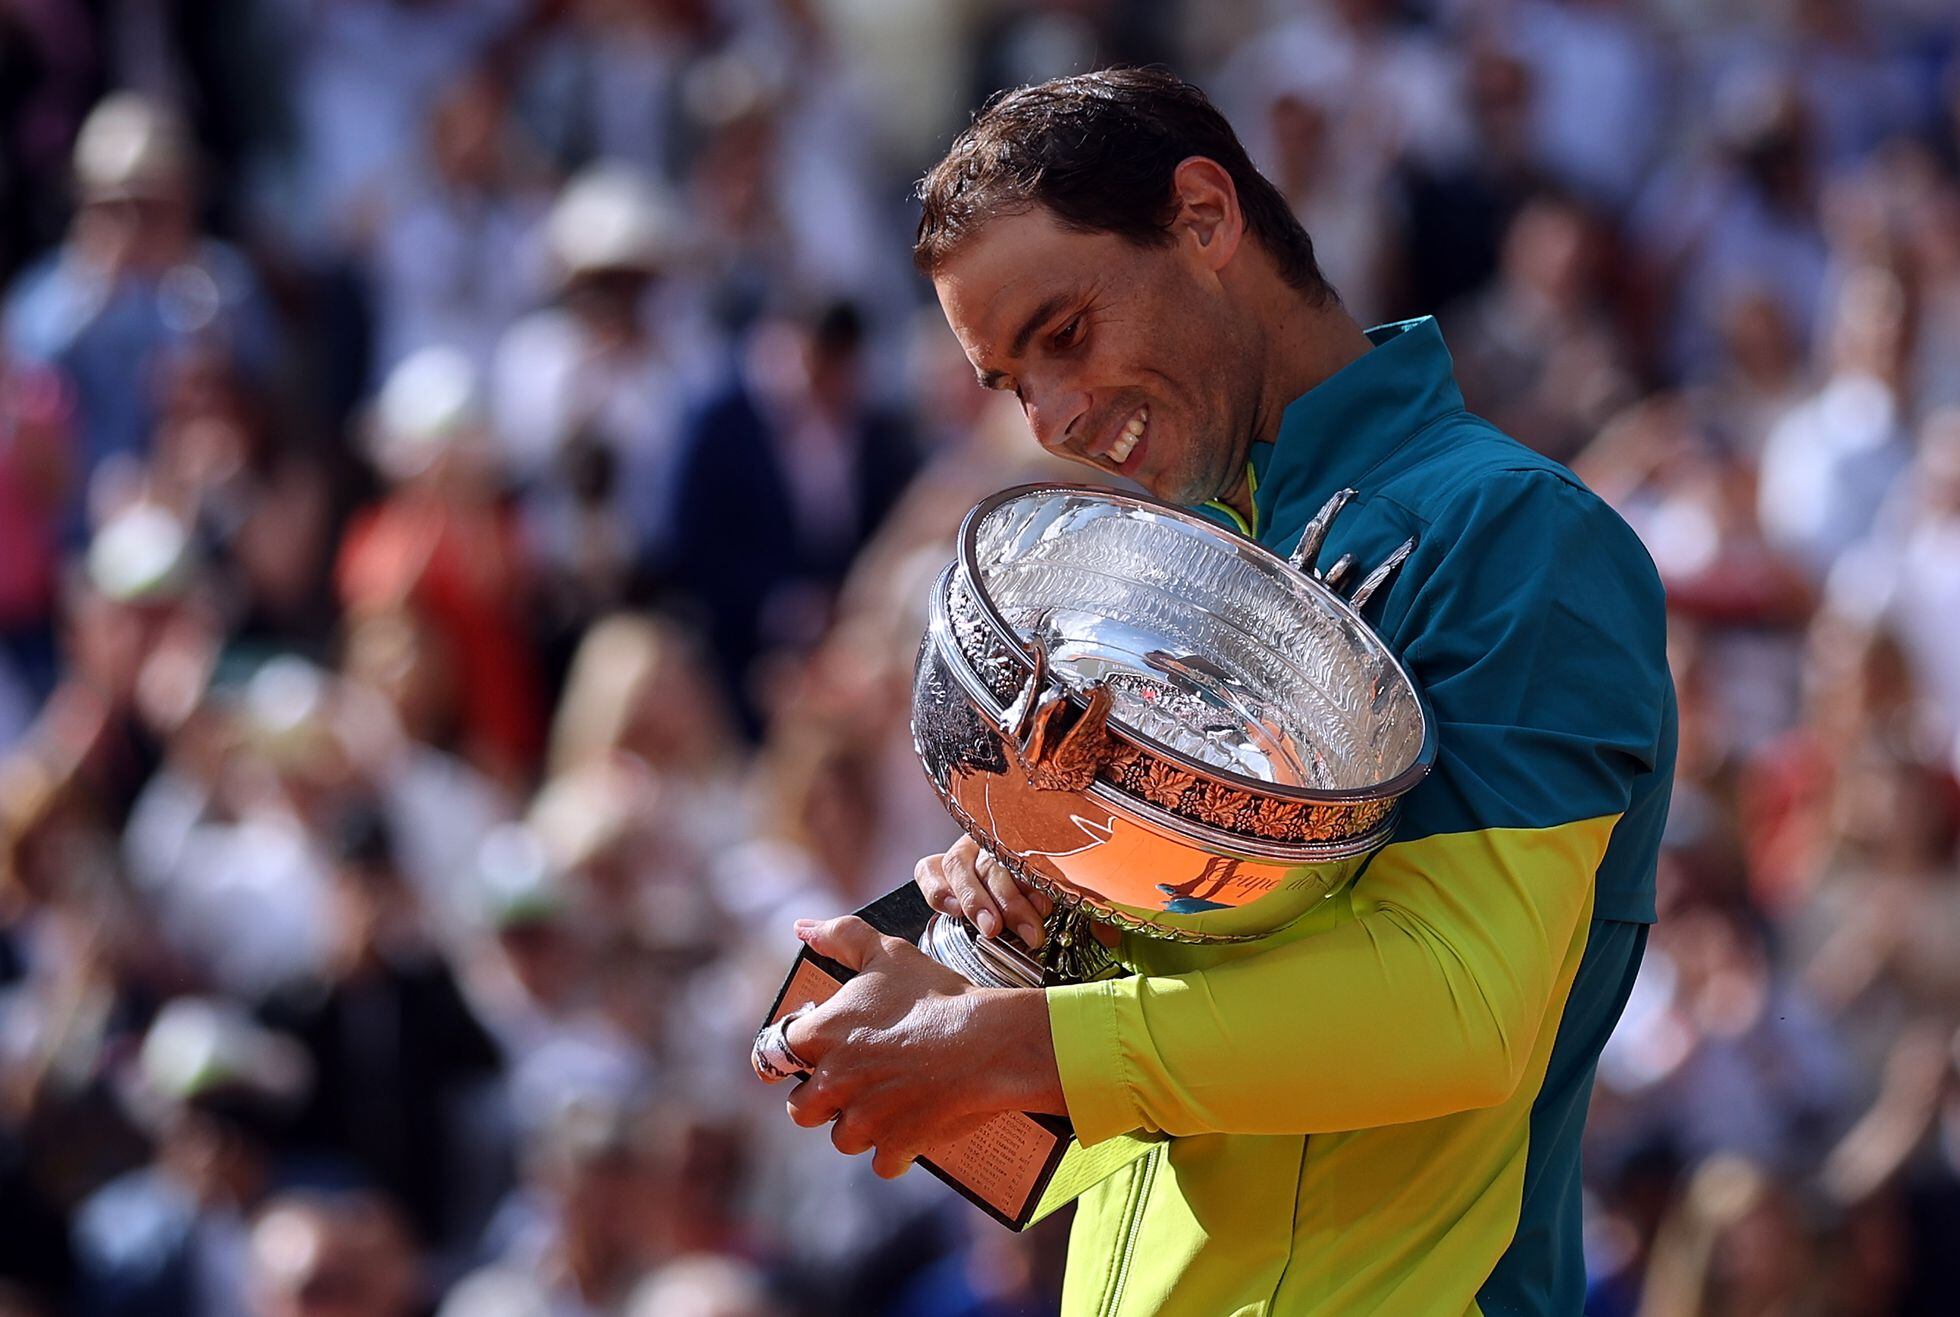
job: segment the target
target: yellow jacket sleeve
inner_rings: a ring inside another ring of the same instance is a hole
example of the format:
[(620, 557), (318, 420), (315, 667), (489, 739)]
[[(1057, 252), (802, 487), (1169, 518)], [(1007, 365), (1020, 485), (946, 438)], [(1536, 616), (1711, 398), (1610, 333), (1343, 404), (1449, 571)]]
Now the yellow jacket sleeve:
[(1084, 1144), (1138, 1128), (1170, 1133), (1314, 1134), (1414, 1121), (1503, 1102), (1519, 1084), (1541, 1029), (1556, 1026), (1560, 967), (1590, 916), (1595, 873), (1619, 815), (1615, 814), (1544, 828), (1499, 828), (1432, 836), (1389, 846), (1375, 857), (1331, 927), (1202, 969), (1065, 986), (1048, 990), (1050, 1023), (1068, 1112)]

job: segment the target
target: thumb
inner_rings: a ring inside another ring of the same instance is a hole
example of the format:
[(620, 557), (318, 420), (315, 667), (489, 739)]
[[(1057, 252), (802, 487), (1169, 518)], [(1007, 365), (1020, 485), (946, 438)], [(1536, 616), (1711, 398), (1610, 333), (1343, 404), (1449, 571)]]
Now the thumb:
[(822, 921), (798, 920), (795, 933), (814, 951), (840, 963), (854, 972), (863, 971), (882, 950), (883, 936), (868, 923), (854, 915)]

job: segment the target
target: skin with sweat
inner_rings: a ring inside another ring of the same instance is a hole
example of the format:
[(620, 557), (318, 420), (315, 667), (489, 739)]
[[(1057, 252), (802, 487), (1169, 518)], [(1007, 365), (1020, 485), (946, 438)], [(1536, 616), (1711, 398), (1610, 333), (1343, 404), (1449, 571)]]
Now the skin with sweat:
[[(1111, 233), (1073, 231), (1041, 207), (988, 219), (943, 261), (933, 280), (943, 309), (983, 387), (1014, 391), (1037, 441), (1060, 456), (1129, 478), (1162, 499), (1180, 503), (1225, 502), (1250, 521), (1253, 511), (1245, 464), (1253, 442), (1274, 440), (1287, 404), (1369, 349), (1368, 339), (1340, 305), (1289, 285), (1262, 244), (1247, 232), (1230, 175), (1208, 158), (1182, 161), (1172, 177), (1177, 206), (1168, 244), (1143, 246)], [(908, 944), (848, 918), (797, 923), (798, 938), (858, 972), (833, 999), (791, 1024), (789, 1045), (814, 1068), (787, 1100), (791, 1119), (809, 1128), (831, 1123), (831, 1141), (847, 1155), (873, 1150), (877, 1174), (900, 1175), (921, 1150), (968, 1132), (1005, 1109), (1066, 1114), (1042, 991), (979, 989)], [(972, 842), (965, 838), (946, 853), (921, 860), (914, 878), (935, 909), (962, 913), (989, 937), (1010, 926), (1036, 946), (1047, 901), (1022, 890)]]

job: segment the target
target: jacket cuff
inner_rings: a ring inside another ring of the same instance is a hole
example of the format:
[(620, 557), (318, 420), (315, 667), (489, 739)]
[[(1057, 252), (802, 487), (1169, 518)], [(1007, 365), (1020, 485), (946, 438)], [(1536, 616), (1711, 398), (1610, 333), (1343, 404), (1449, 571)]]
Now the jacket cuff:
[(1064, 985), (1045, 990), (1056, 1061), (1069, 1116), (1079, 1142), (1086, 1146), (1140, 1127), (1144, 1123), (1134, 1106), (1129, 1068), (1118, 1036), (1119, 992), (1125, 980), (1115, 979)]

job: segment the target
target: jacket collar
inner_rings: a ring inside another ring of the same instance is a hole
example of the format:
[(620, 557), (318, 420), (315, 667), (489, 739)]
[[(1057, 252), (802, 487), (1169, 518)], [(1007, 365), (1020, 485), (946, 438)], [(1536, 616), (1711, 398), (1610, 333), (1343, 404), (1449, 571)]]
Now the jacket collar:
[(1366, 332), (1375, 347), (1293, 401), (1285, 410), (1275, 443), (1254, 443), (1250, 457), (1256, 515), (1255, 536), (1265, 534), (1276, 508), (1305, 506), (1309, 513), (1335, 491), (1358, 482), (1420, 430), (1437, 419), (1465, 408), (1454, 378), (1451, 357), (1433, 316), (1382, 325)]

